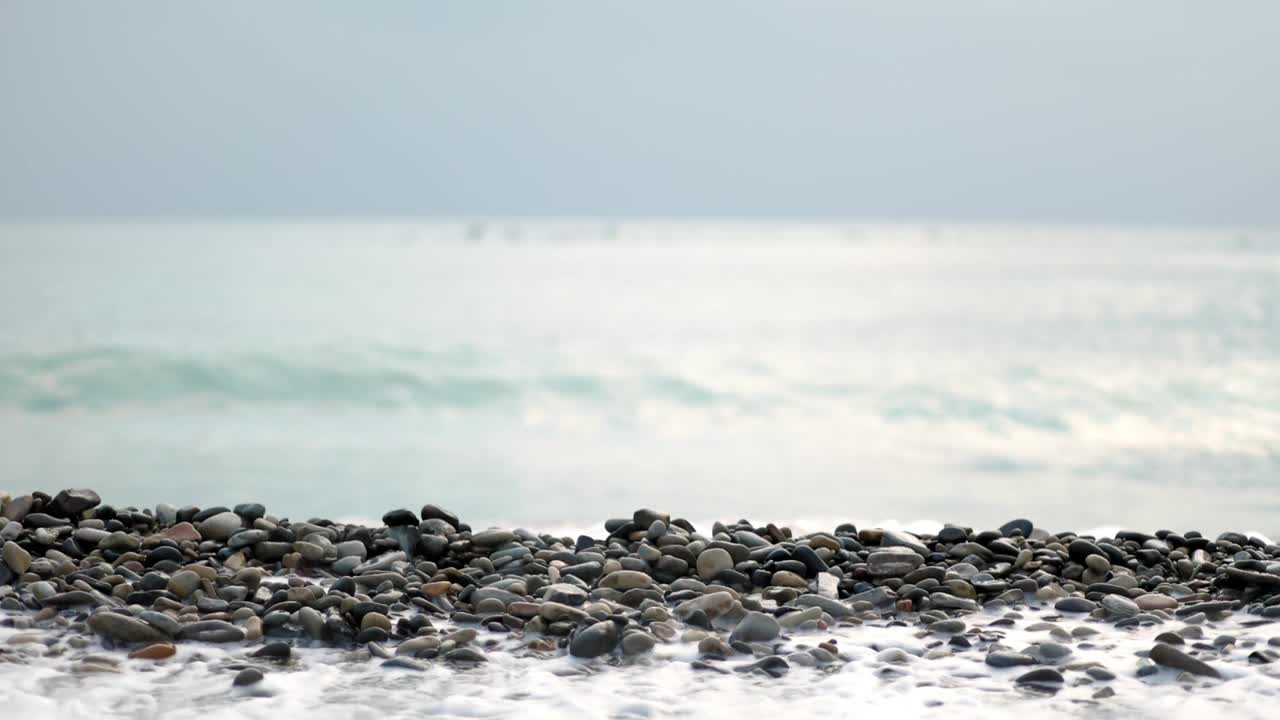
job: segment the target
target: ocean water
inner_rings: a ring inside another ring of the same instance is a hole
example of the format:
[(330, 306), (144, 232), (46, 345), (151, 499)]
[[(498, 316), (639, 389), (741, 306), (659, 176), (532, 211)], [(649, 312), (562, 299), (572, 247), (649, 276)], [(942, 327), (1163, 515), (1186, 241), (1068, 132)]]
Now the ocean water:
[(667, 223), (498, 223), (417, 224), (13, 224), (0, 226), (0, 490), (92, 486), (114, 505), (263, 503), (292, 517), (373, 518), (392, 507), (437, 502), (477, 524), (516, 523), (538, 528), (587, 527), (649, 505), (700, 521), (743, 517), (831, 527), (835, 522), (954, 522), (989, 527), (1022, 515), (1049, 529), (1109, 527), (1280, 531), (1280, 231), (1250, 230)]

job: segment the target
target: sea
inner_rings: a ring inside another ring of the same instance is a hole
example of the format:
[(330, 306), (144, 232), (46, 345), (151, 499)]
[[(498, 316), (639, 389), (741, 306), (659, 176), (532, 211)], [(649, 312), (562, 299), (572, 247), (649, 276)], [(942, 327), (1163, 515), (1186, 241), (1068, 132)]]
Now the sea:
[[(929, 530), (947, 522), (987, 529), (1021, 516), (1048, 530), (1236, 530), (1280, 537), (1280, 230), (874, 224), (469, 221), (445, 223), (36, 223), (0, 225), (0, 492), (91, 487), (113, 506), (264, 504), (277, 517), (375, 521), (388, 509), (441, 504), (477, 527), (499, 525), (602, 535), (602, 522), (647, 506), (688, 518), (703, 531), (717, 518), (830, 530), (838, 523)], [(68, 650), (14, 624), (0, 624), (0, 703), (8, 717), (377, 720), (394, 718), (671, 719), (724, 717), (1133, 718), (1273, 718), (1280, 674), (1242, 659), (1275, 632), (1234, 618), (1206, 628), (1241, 638), (1221, 683), (1138, 677), (1135, 667), (1162, 627), (1114, 628), (1072, 647), (1071, 663), (1102, 663), (1118, 676), (1102, 692), (1081, 674), (1054, 696), (1015, 687), (1020, 668), (992, 669), (977, 651), (922, 660), (931, 641), (901, 623), (874, 623), (796, 636), (797, 643), (836, 642), (849, 662), (826, 671), (797, 667), (781, 679), (695, 670), (695, 643), (663, 643), (649, 656), (622, 663), (533, 658), (499, 634), (477, 668), (391, 669), (362, 651), (298, 646), (293, 661), (248, 689), (230, 686), (247, 648), (183, 642), (171, 661), (125, 660), (96, 646)], [(1014, 649), (1045, 639), (1030, 626), (999, 628)], [(995, 629), (999, 611), (982, 611), (966, 620)], [(881, 661), (892, 647), (908, 652), (906, 666)], [(1036, 605), (1018, 614), (1029, 622), (1050, 611)]]
[(1280, 230), (970, 225), (497, 220), (446, 222), (160, 222), (12, 223), (0, 225), (0, 489), (15, 493), (82, 485), (117, 506), (266, 504), (271, 513), (293, 518), (376, 519), (388, 509), (436, 503), (474, 524), (600, 530), (603, 521), (648, 505), (699, 522), (737, 518), (829, 529), (838, 523), (992, 527), (1019, 516), (1051, 531), (1108, 528), (1280, 532)]

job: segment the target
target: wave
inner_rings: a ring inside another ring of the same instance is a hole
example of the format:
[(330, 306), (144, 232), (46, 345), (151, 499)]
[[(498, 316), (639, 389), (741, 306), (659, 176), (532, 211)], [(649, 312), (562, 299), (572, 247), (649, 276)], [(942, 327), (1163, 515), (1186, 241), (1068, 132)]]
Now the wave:
[(273, 354), (264, 352), (200, 353), (113, 346), (90, 346), (52, 352), (0, 352), (0, 406), (39, 414), (81, 409), (99, 412), (141, 407), (197, 407), (278, 406), (385, 409), (480, 408), (519, 401), (537, 395), (589, 403), (606, 403), (620, 394), (639, 394), (694, 408), (726, 400), (719, 391), (686, 377), (667, 373), (618, 377), (558, 371), (529, 371), (495, 367), (470, 348), (436, 352), (387, 347), (364, 352), (301, 350)]
[(0, 411), (35, 414), (151, 412), (166, 413), (291, 409), (323, 413), (341, 410), (483, 412), (532, 423), (544, 418), (586, 418), (596, 424), (633, 423), (704, 427), (725, 422), (755, 422), (759, 428), (823, 433), (835, 441), (867, 441), (888, 428), (917, 432), (919, 448), (941, 434), (985, 452), (973, 462), (983, 471), (1034, 471), (1034, 457), (1007, 452), (1036, 438), (1052, 443), (1070, 438), (1102, 447), (1198, 448), (1254, 454), (1275, 450), (1280, 424), (1280, 378), (1273, 363), (1242, 362), (1213, 367), (1194, 365), (1130, 369), (1074, 365), (1044, 367), (932, 365), (925, 361), (886, 378), (875, 369), (835, 360), (819, 368), (793, 355), (707, 363), (673, 355), (662, 362), (615, 353), (606, 362), (579, 352), (464, 346), (435, 350), (402, 346), (298, 347), (246, 350), (200, 350), (97, 344), (50, 350), (0, 349)]

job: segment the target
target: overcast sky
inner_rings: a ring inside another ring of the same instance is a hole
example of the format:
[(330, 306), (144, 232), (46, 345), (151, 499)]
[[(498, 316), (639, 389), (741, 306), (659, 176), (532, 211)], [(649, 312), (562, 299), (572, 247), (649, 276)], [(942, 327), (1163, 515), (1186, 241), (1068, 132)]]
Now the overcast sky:
[(534, 2), (66, 2), (0, 0), (0, 216), (363, 217), (589, 216), (1253, 224), (1280, 224), (1280, 1), (1211, 2), (886, 1), (881, 3), (729, 0)]

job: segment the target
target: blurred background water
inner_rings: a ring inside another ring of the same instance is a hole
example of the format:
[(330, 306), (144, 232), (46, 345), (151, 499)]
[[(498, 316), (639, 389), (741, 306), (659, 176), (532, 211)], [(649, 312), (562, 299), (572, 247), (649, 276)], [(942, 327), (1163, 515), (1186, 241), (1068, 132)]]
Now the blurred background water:
[(1118, 524), (1142, 529), (1280, 529), (1280, 233), (1265, 231), (883, 225), (493, 222), (438, 224), (0, 224), (0, 488), (15, 491), (89, 485), (114, 504), (261, 502), (290, 516), (376, 517), (389, 507), (441, 503), (475, 522), (584, 526), (647, 504), (693, 518), (950, 521), (989, 526), (1023, 514), (1052, 530)]

